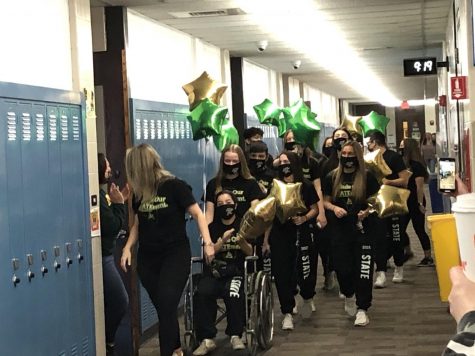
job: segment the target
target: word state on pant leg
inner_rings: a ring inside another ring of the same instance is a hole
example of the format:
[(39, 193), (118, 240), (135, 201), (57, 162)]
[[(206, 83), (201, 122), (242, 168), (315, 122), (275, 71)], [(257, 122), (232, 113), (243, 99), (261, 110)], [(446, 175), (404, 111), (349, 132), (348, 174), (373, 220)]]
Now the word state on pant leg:
[[(362, 253), (361, 260), (360, 279), (370, 279), (370, 270), (372, 261), (371, 260), (371, 254), (363, 254)], [(361, 250), (367, 251), (371, 253), (371, 246), (363, 245)]]
[(309, 248), (308, 246), (303, 246), (300, 248), (301, 252), (301, 258), (302, 268), (303, 278), (304, 280), (308, 278), (310, 275), (311, 266), (310, 265), (310, 256), (308, 252)]
[(240, 289), (242, 281), (242, 278), (240, 277), (234, 277), (231, 281), (230, 288), (230, 292), (229, 296), (231, 297), (240, 298)]
[(400, 226), (399, 222), (397, 222), (392, 224), (392, 231), (393, 241), (400, 241)]

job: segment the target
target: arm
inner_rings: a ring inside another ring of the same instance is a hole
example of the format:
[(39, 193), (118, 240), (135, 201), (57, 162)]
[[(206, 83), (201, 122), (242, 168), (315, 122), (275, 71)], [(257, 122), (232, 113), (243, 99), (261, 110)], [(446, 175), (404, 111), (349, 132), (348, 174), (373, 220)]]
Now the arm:
[(104, 194), (101, 190), (100, 203), (101, 231), (102, 236), (116, 236), (123, 227), (126, 220), (126, 206), (123, 201), (112, 202), (111, 206), (108, 205), (107, 200), (105, 196), (102, 195)]
[(250, 256), (253, 255), (253, 249), (252, 245), (248, 243), (245, 239), (238, 237), (238, 239), (237, 241), (241, 249), (246, 256)]
[(393, 180), (389, 180), (385, 178), (383, 178), (382, 183), (388, 185), (394, 186), (396, 187), (407, 188), (407, 186), (411, 173), (407, 170), (403, 170), (398, 173), (399, 178)]
[(341, 218), (347, 215), (347, 211), (344, 209), (335, 205), (331, 202), (331, 196), (324, 196), (324, 203), (325, 209), (329, 210), (334, 212), (337, 217), (337, 218)]
[(200, 208), (196, 202), (187, 208), (188, 213), (191, 215), (196, 222), (201, 236), (203, 240), (205, 257), (208, 263), (210, 263), (214, 257), (214, 246), (210, 237), (208, 226), (206, 219)]
[(327, 224), (327, 220), (325, 214), (324, 201), (321, 186), (321, 180), (322, 179), (318, 178), (313, 181), (313, 184), (317, 193), (319, 200), (317, 204), (318, 204), (318, 211), (317, 220), (319, 224), (320, 222), (320, 228), (324, 228)]
[(423, 205), (424, 199), (424, 177), (416, 177), (415, 180), (417, 191), (417, 200), (419, 204), (419, 207), (424, 209), (424, 213), (425, 211), (425, 209)]
[(206, 221), (209, 225), (212, 221), (213, 223), (214, 215), (214, 205), (212, 202), (206, 201), (206, 213), (205, 211), (206, 217)]
[(269, 238), (271, 230), (272, 230), (272, 226), (271, 226), (265, 231), (262, 247), (262, 255), (266, 255), (269, 251), (270, 252)]
[(138, 239), (138, 236), (139, 222), (137, 214), (135, 214), (134, 217), (134, 221), (132, 226), (130, 230), (129, 236), (126, 244), (123, 249), (122, 254), (121, 260), (120, 265), (121, 263), (121, 267), (126, 273), (127, 271), (127, 266), (131, 267), (131, 251)]

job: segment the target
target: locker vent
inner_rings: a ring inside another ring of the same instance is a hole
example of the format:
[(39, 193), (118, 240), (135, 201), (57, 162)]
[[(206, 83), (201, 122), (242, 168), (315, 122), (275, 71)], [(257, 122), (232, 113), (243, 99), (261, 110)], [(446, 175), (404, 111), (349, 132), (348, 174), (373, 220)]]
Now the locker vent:
[(8, 141), (15, 141), (17, 136), (16, 113), (15, 115), (15, 112), (8, 112), (7, 115), (7, 127), (8, 137)]
[(49, 118), (49, 137), (50, 141), (56, 141), (57, 139), (57, 119), (56, 115), (50, 115)]
[(155, 140), (156, 134), (155, 125), (156, 121), (154, 120), (150, 120), (150, 138), (151, 140)]
[(148, 121), (147, 119), (143, 119), (143, 138), (144, 140), (148, 140), (149, 138), (149, 130)]
[(78, 356), (78, 346), (77, 344), (73, 344), (73, 346), (71, 348), (71, 356)]
[(167, 120), (163, 120), (163, 137), (164, 139), (168, 139), (168, 122)]
[(79, 120), (78, 116), (74, 115), (73, 117), (72, 115), (72, 130), (73, 140), (75, 141), (79, 141), (80, 139), (80, 129)]
[(36, 140), (39, 141), (44, 141), (45, 135), (45, 124), (44, 115), (42, 114), (37, 114), (35, 115), (36, 127)]
[(89, 338), (87, 337), (85, 337), (82, 342), (82, 356), (89, 356)]
[(31, 118), (29, 113), (22, 113), (22, 140), (25, 141), (30, 141), (31, 139)]
[(136, 135), (136, 140), (141, 140), (141, 121), (138, 117), (135, 121), (136, 131), (135, 129)]
[(61, 137), (62, 141), (67, 141), (69, 138), (68, 121), (68, 117), (65, 115), (61, 115)]

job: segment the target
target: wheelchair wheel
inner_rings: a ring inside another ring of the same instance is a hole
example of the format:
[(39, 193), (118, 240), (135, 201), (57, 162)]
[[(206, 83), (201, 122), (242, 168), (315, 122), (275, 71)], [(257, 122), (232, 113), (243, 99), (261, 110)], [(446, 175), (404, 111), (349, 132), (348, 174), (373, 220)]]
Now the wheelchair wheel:
[(256, 294), (249, 294), (250, 300), (249, 313), (246, 324), (246, 344), (248, 352), (250, 356), (254, 356), (257, 354), (258, 344), (258, 336), (257, 332), (258, 318), (258, 299)]
[(259, 325), (258, 330), (258, 342), (260, 347), (265, 350), (269, 349), (272, 345), (274, 322), (274, 309), (273, 311), (274, 304), (272, 284), (270, 275), (264, 272), (261, 276), (257, 295), (259, 300), (259, 311), (258, 321)]
[(191, 279), (189, 279), (186, 285), (184, 293), (184, 328), (183, 351), (185, 355), (192, 355), (193, 351), (198, 347), (198, 341), (196, 335), (196, 331), (194, 323), (195, 318), (194, 313), (193, 300), (196, 290), (199, 279), (199, 275), (192, 275), (191, 277), (193, 280), (191, 286)]

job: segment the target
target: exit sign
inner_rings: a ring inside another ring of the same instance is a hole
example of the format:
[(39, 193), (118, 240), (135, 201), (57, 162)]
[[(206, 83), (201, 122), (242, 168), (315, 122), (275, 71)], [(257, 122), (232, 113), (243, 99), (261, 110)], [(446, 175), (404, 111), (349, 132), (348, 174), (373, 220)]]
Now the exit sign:
[(432, 75), (437, 73), (437, 60), (433, 56), (429, 58), (424, 58), (404, 59), (403, 63), (404, 69), (404, 76)]

